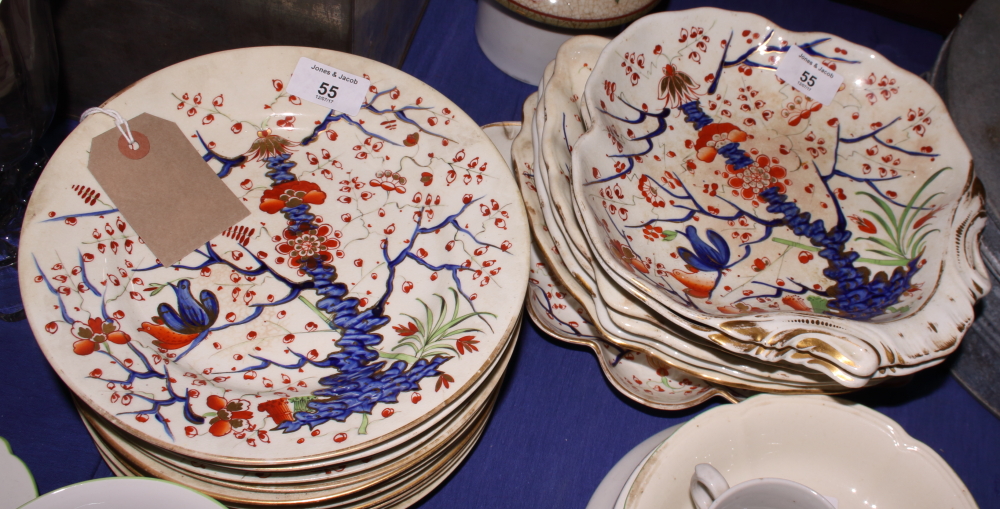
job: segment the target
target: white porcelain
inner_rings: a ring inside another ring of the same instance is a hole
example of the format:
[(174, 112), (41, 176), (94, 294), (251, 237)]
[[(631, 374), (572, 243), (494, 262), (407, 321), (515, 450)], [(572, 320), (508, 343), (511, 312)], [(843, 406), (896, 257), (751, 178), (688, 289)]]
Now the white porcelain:
[(500, 5), (494, 0), (478, 0), (478, 8), (475, 28), (478, 44), (487, 58), (503, 72), (520, 81), (534, 86), (540, 80), (546, 66), (555, 56), (560, 45), (572, 36), (563, 30), (544, 26), (529, 21), (523, 17)]
[[(610, 272), (668, 310), (724, 333), (724, 337), (700, 336), (723, 348), (770, 362), (782, 360), (820, 371), (848, 387), (861, 387), (877, 373), (939, 359), (956, 348), (972, 315), (972, 304), (988, 287), (978, 248), (982, 197), (971, 169), (969, 155), (936, 94), (927, 84), (868, 49), (825, 34), (787, 32), (759, 16), (707, 8), (651, 15), (633, 24), (607, 46), (596, 66), (584, 95), (593, 123), (573, 151), (574, 193), (591, 246)], [(791, 43), (806, 46), (824, 66), (846, 77), (841, 90), (830, 105), (819, 104), (773, 76), (773, 69)], [(791, 231), (793, 222), (803, 235), (805, 226), (816, 230), (813, 241)], [(826, 256), (847, 268), (827, 270)], [(840, 246), (823, 252), (811, 242)], [(898, 248), (906, 251), (895, 259), (890, 251)], [(899, 240), (885, 241), (898, 228)]]
[[(473, 121), (437, 91), (398, 70), (353, 55), (308, 48), (270, 47), (224, 51), (176, 64), (138, 82), (105, 104), (129, 119), (145, 111), (176, 123), (227, 185), (251, 210), (251, 216), (172, 268), (161, 268), (86, 169), (90, 138), (113, 127), (109, 119), (94, 116), (81, 123), (49, 161), (29, 205), (21, 241), (21, 288), (29, 320), (47, 358), (69, 387), (103, 417), (138, 438), (181, 455), (236, 465), (284, 465), (352, 455), (406, 434), (468, 393), (505, 349), (526, 291), (529, 235), (520, 195), (500, 153)], [(288, 94), (285, 87), (300, 56), (370, 78), (372, 84), (360, 113), (350, 118)], [(419, 323), (457, 312), (464, 320), (433, 344), (423, 345)], [(178, 326), (156, 323), (176, 308), (207, 319)], [(360, 392), (378, 397), (342, 396), (344, 379), (323, 378), (340, 373), (361, 381)], [(309, 211), (293, 221), (295, 199)], [(333, 383), (330, 401), (314, 393)], [(102, 195), (85, 202), (85, 187)], [(325, 301), (315, 288), (330, 288)], [(418, 392), (422, 402), (409, 403)]]
[(21, 459), (13, 454), (9, 443), (0, 436), (0, 491), (3, 495), (0, 499), (0, 509), (14, 509), (37, 497), (37, 488), (30, 471)]
[(691, 479), (690, 490), (691, 497), (697, 509), (741, 509), (761, 507), (771, 509), (837, 509), (837, 504), (817, 493), (808, 487), (788, 480), (769, 478), (752, 479), (731, 487), (722, 474), (709, 464), (703, 463), (696, 466)]
[(215, 509), (226, 508), (222, 504), (192, 489), (159, 479), (143, 478), (104, 478), (79, 483), (52, 491), (22, 506), (21, 509), (70, 509), (96, 507), (103, 509), (132, 509), (136, 507), (147, 509), (175, 509), (181, 507), (188, 509)]
[(606, 475), (598, 486), (585, 509), (609, 509), (613, 507), (619, 495), (627, 486), (627, 482), (633, 473), (648, 455), (661, 443), (675, 432), (682, 424), (678, 424), (665, 429), (648, 438), (636, 446), (618, 461)]
[(827, 497), (836, 498), (841, 508), (947, 507), (953, 509), (974, 509), (977, 505), (958, 476), (933, 449), (909, 436), (896, 422), (867, 407), (824, 396), (783, 396), (757, 395), (735, 405), (717, 406), (692, 419), (660, 446), (642, 468), (627, 496), (627, 509), (651, 509), (655, 508), (690, 509), (695, 508), (689, 493), (691, 475), (697, 464), (709, 463), (734, 484), (763, 477), (784, 479), (805, 485)]

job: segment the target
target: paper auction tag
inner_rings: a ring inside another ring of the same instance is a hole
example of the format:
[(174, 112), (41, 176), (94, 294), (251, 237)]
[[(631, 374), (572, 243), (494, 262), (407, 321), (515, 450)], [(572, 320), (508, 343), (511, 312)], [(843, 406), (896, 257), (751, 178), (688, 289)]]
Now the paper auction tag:
[(843, 76), (831, 70), (825, 66), (817, 59), (809, 55), (798, 46), (791, 46), (784, 57), (779, 62), (776, 73), (777, 77), (789, 83), (794, 87), (825, 106), (831, 102), (844, 80)]
[(351, 116), (356, 116), (365, 100), (370, 84), (368, 79), (345, 72), (325, 64), (303, 57), (299, 61), (292, 75), (288, 89), (289, 93), (306, 100)]
[(125, 219), (164, 266), (172, 265), (251, 214), (238, 197), (224, 184), (175, 123), (146, 113), (127, 121), (133, 136), (140, 146), (134, 151), (116, 127), (92, 139), (88, 168)]

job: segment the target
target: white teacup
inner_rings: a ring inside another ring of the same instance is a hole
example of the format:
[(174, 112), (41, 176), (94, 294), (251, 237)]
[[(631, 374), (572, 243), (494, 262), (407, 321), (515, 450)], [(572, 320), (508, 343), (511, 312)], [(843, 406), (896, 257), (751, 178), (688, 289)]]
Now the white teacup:
[(825, 497), (805, 486), (785, 479), (771, 478), (752, 479), (731, 487), (720, 472), (706, 462), (696, 466), (690, 487), (691, 497), (697, 509), (837, 509), (837, 499)]

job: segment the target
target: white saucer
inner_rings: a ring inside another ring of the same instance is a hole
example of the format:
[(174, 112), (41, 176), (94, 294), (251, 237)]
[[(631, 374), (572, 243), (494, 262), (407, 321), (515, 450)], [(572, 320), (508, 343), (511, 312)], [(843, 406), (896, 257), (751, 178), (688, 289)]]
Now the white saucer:
[(782, 396), (758, 395), (736, 405), (718, 406), (694, 418), (658, 447), (630, 485), (624, 507), (628, 509), (691, 509), (693, 505), (689, 495), (689, 483), (696, 464), (709, 463), (723, 474), (731, 485), (762, 477), (782, 478), (803, 484), (826, 496), (836, 498), (842, 508), (924, 508), (975, 509), (977, 505), (960, 479), (941, 457), (928, 446), (911, 437), (896, 423), (884, 415), (864, 406), (824, 396)]
[(672, 435), (683, 424), (677, 424), (659, 432), (636, 446), (618, 461), (615, 466), (611, 469), (596, 489), (585, 509), (609, 509), (613, 507), (620, 495), (628, 485), (632, 477), (638, 474), (638, 470), (649, 456), (661, 443)]
[(6, 440), (0, 437), (0, 495), (0, 509), (14, 509), (38, 496), (34, 479), (23, 461), (13, 454), (9, 444)]

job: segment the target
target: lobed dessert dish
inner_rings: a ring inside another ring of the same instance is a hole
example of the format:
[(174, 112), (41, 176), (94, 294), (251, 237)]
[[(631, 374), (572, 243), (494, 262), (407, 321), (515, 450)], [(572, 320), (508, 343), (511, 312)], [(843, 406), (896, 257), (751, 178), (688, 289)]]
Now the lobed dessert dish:
[[(818, 371), (847, 387), (862, 387), (875, 377), (906, 374), (933, 365), (956, 348), (973, 315), (971, 306), (989, 287), (977, 246), (983, 202), (968, 153), (939, 98), (927, 84), (868, 49), (826, 34), (788, 32), (759, 16), (710, 8), (651, 15), (631, 25), (603, 51), (583, 94), (592, 123), (573, 148), (572, 184), (581, 224), (597, 261), (621, 287), (669, 321), (699, 323), (691, 332), (724, 349), (767, 362), (782, 361)], [(819, 103), (773, 75), (782, 58), (794, 45), (845, 79), (829, 105)]]
[[(635, 352), (719, 386), (763, 392), (837, 394), (935, 366), (956, 348), (973, 317), (972, 305), (990, 288), (978, 243), (984, 222), (982, 193), (971, 167), (971, 158), (939, 98), (926, 83), (865, 48), (825, 34), (788, 32), (759, 16), (705, 8), (651, 15), (636, 21), (614, 40), (582, 35), (565, 42), (545, 72), (538, 94), (525, 102), (525, 124), (533, 127), (531, 135), (522, 130), (511, 151), (538, 251), (537, 271), (566, 301), (578, 303), (554, 313), (550, 302), (528, 300), (533, 318), (556, 338)], [(777, 76), (783, 58), (801, 53), (831, 79), (842, 78), (820, 102)]]
[[(581, 95), (590, 70), (608, 40), (599, 37), (581, 36), (570, 40), (562, 47), (543, 84), (541, 98), (530, 97), (525, 104), (525, 118), (539, 119), (534, 115), (536, 102), (544, 112), (537, 141), (530, 140), (523, 130), (513, 145), (513, 156), (542, 263), (565, 295), (580, 303), (581, 319), (573, 317), (564, 321), (589, 322), (596, 335), (615, 348), (638, 353), (660, 366), (670, 366), (703, 379), (743, 389), (790, 393), (843, 391), (844, 387), (821, 376), (781, 369), (759, 362), (749, 362), (716, 348), (647, 310), (646, 306), (609, 281), (602, 268), (595, 266), (589, 247), (581, 238), (582, 231), (576, 222), (569, 180), (572, 144), (585, 129), (586, 109), (581, 106)], [(580, 334), (554, 323), (542, 312), (535, 312), (536, 323), (557, 337), (580, 343)], [(647, 399), (646, 404), (657, 406), (661, 404)], [(529, 299), (529, 309), (539, 303)]]

